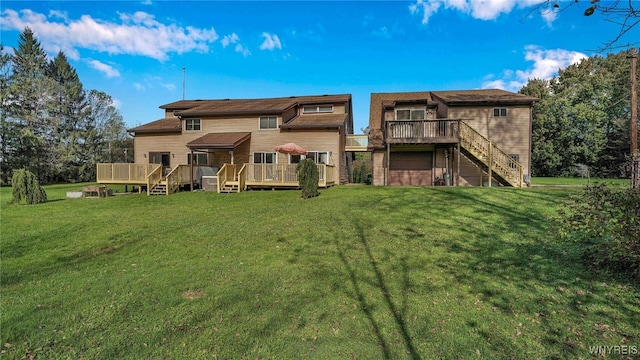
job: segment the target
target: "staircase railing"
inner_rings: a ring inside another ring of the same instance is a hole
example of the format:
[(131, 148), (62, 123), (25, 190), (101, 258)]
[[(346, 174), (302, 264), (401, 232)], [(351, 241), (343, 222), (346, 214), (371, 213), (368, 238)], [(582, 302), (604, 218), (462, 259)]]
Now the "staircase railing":
[(172, 169), (170, 173), (166, 177), (166, 185), (167, 183), (166, 192), (167, 195), (174, 193), (180, 186), (182, 184), (190, 180), (190, 165), (181, 164)]
[(153, 187), (154, 187), (162, 181), (163, 166), (160, 165), (154, 169), (146, 178), (147, 182), (147, 195), (151, 195), (151, 191)]
[(235, 181), (236, 164), (224, 164), (217, 173), (218, 190), (219, 194), (225, 186), (228, 181)]
[(490, 173), (494, 172), (515, 187), (522, 187), (524, 183), (523, 180), (523, 169), (522, 165), (498, 147), (494, 146), (491, 141), (478, 132), (463, 121), (460, 121), (460, 145), (468, 151), (480, 161), (488, 167)]
[(244, 190), (246, 181), (246, 164), (242, 166), (242, 167), (238, 172), (237, 176), (238, 186), (237, 192), (240, 192)]

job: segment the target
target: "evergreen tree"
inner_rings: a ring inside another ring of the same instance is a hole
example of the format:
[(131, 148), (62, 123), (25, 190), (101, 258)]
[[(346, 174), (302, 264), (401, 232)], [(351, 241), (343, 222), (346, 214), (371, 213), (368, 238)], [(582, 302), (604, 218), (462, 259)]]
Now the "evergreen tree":
[(30, 28), (26, 28), (20, 35), (18, 45), (12, 57), (12, 75), (10, 81), (8, 114), (18, 134), (15, 151), (16, 160), (13, 167), (23, 167), (34, 172), (38, 178), (46, 182), (53, 178), (57, 151), (57, 122), (49, 116), (53, 102), (52, 95), (55, 83), (46, 75), (47, 63), (47, 56), (41, 45), (34, 36)]
[(59, 53), (47, 66), (47, 75), (56, 83), (53, 95), (55, 102), (50, 115), (57, 127), (56, 132), (58, 136), (58, 153), (60, 157), (57, 162), (59, 168), (57, 180), (66, 180), (77, 181), (80, 177), (78, 170), (81, 165), (77, 143), (78, 139), (82, 138), (82, 134), (85, 130), (80, 127), (84, 109), (86, 105), (85, 92), (76, 71), (69, 63), (63, 52)]
[(9, 97), (9, 82), (11, 71), (11, 56), (4, 52), (4, 46), (0, 43), (0, 185), (7, 184), (11, 177), (12, 162), (14, 159), (14, 153), (13, 149), (15, 146), (16, 132), (12, 123), (8, 118), (8, 109), (10, 104)]

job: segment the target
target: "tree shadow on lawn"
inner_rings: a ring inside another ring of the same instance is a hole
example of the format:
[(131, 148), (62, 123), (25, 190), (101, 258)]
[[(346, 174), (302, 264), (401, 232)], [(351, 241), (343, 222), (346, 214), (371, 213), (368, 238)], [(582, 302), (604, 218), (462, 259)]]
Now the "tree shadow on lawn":
[[(528, 199), (558, 205), (565, 196), (563, 192), (554, 193), (531, 191), (524, 191), (516, 194), (523, 201), (510, 205), (472, 196), (468, 193), (458, 192), (449, 194), (463, 201), (474, 202), (484, 210), (459, 219), (462, 230), (468, 234), (468, 242), (451, 242), (446, 245), (449, 251), (456, 255), (456, 264), (438, 264), (453, 274), (458, 282), (469, 285), (496, 309), (510, 315), (533, 315), (543, 324), (546, 331), (541, 340), (545, 346), (555, 346), (558, 355), (583, 356), (587, 350), (579, 347), (598, 344), (582, 344), (583, 335), (590, 332), (591, 338), (610, 339), (608, 345), (620, 345), (623, 341), (637, 342), (640, 335), (632, 326), (625, 325), (628, 319), (639, 319), (637, 310), (640, 306), (640, 298), (636, 296), (634, 303), (628, 303), (629, 297), (623, 299), (610, 293), (613, 287), (620, 286), (637, 291), (637, 285), (602, 274), (596, 274), (585, 268), (574, 244), (555, 242), (555, 221), (544, 211), (527, 206), (518, 206)], [(484, 332), (484, 336), (495, 340), (495, 334)]]
[[(392, 317), (398, 330), (401, 334), (406, 352), (411, 359), (422, 359), (414, 345), (405, 320), (408, 300), (407, 295), (409, 285), (408, 274), (407, 276), (408, 269), (406, 263), (402, 261), (403, 278), (402, 305), (400, 309), (394, 302), (390, 294), (385, 278), (372, 253), (368, 242), (364, 234), (364, 229), (360, 226), (356, 226), (359, 242), (362, 246), (366, 255), (366, 261), (375, 278), (372, 282), (368, 284), (376, 288), (382, 296), (388, 312)], [(367, 299), (366, 292), (362, 288), (360, 279), (356, 270), (356, 264), (352, 265), (344, 249), (336, 239), (335, 244), (338, 255), (348, 274), (354, 293), (355, 297), (371, 326), (381, 348), (383, 359), (390, 359), (394, 358), (390, 348), (389, 342), (386, 338), (382, 330), (371, 309), (371, 304)]]
[[(507, 316), (504, 321), (516, 321), (517, 316), (534, 318), (544, 330), (529, 335), (527, 341), (519, 342), (509, 336), (467, 321), (467, 325), (482, 337), (495, 354), (505, 354), (506, 348), (530, 352), (530, 356), (540, 355), (540, 351), (550, 356), (582, 356), (589, 350), (584, 348), (598, 339), (609, 339), (605, 345), (619, 345), (625, 341), (637, 342), (639, 334), (633, 327), (634, 319), (638, 319), (639, 297), (616, 298), (613, 287), (629, 287), (629, 283), (601, 274), (592, 274), (582, 265), (576, 251), (570, 245), (554, 241), (554, 211), (567, 195), (565, 191), (545, 191), (505, 189), (484, 189), (469, 191), (450, 191), (431, 188), (407, 190), (407, 202), (389, 200), (384, 197), (367, 200), (367, 211), (380, 211), (398, 218), (398, 226), (376, 236), (411, 241), (427, 241), (444, 250), (446, 254), (436, 266), (441, 268), (457, 282), (451, 286), (465, 285), (485, 303)], [(335, 244), (339, 257), (347, 272), (356, 298), (372, 327), (382, 349), (384, 358), (391, 358), (390, 343), (384, 336), (381, 323), (366, 306), (374, 301), (368, 301), (363, 286), (372, 286), (380, 290), (388, 311), (402, 336), (406, 353), (416, 359), (421, 357), (412, 341), (406, 319), (406, 301), (410, 284), (403, 283), (401, 297), (404, 304), (399, 308), (394, 302), (385, 276), (371, 250), (367, 233), (373, 228), (356, 221), (350, 225), (357, 230), (357, 243), (365, 250), (359, 264), (366, 258), (367, 270), (373, 274), (372, 280), (364, 280), (356, 259), (347, 256), (346, 247), (336, 240)], [(429, 226), (441, 227), (440, 231), (446, 231), (447, 227), (454, 226), (463, 236), (437, 238), (445, 233), (431, 232)], [(429, 222), (407, 218), (407, 214), (430, 217)], [(402, 266), (403, 278), (408, 279), (408, 272), (422, 269), (408, 269), (405, 262)], [(514, 200), (505, 201), (500, 191)], [(535, 350), (535, 342), (544, 350)], [(539, 209), (530, 204), (542, 204)]]

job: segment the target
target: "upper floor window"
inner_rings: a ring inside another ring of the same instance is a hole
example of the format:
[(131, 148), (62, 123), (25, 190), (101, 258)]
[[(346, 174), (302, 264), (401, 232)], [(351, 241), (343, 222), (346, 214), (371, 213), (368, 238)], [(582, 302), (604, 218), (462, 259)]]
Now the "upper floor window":
[(494, 108), (493, 111), (493, 116), (496, 117), (506, 117), (508, 113), (507, 108)]
[(259, 120), (259, 128), (262, 129), (276, 129), (277, 127), (277, 117), (275, 116), (261, 116)]
[(396, 120), (424, 120), (425, 118), (425, 109), (396, 109)]
[(185, 131), (197, 131), (201, 130), (201, 119), (185, 119)]
[(329, 113), (333, 112), (333, 105), (306, 105), (308, 106), (303, 106), (303, 112), (304, 114), (315, 113)]

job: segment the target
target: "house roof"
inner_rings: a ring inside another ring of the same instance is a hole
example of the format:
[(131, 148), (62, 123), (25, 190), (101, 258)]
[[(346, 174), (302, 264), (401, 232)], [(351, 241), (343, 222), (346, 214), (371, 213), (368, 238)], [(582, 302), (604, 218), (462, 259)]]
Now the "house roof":
[(432, 92), (432, 96), (437, 100), (439, 100), (448, 105), (495, 104), (526, 104), (530, 105), (539, 99), (528, 96), (499, 89), (482, 89), (480, 90), (446, 91), (436, 91)]
[(370, 103), (370, 120), (369, 125), (370, 129), (381, 128), (382, 117), (383, 109), (396, 104), (394, 103), (405, 103), (415, 101), (422, 101), (426, 100), (428, 105), (438, 102), (451, 106), (478, 105), (500, 104), (511, 105), (519, 104), (524, 105), (530, 105), (539, 99), (532, 97), (497, 89), (481, 89), (479, 90), (432, 91), (412, 92), (384, 93), (372, 93)]
[(281, 128), (285, 129), (306, 128), (331, 128), (343, 126), (349, 115), (350, 114), (302, 114), (295, 117), (288, 122), (281, 125)]
[(233, 149), (251, 137), (251, 132), (233, 132), (231, 133), (209, 133), (186, 144), (191, 149)]
[(169, 132), (181, 132), (181, 123), (180, 119), (176, 118), (164, 118), (133, 128), (127, 130), (128, 132), (139, 133), (146, 133)]
[(207, 100), (184, 100), (160, 106), (160, 108), (178, 110), (175, 114), (182, 117), (199, 116), (232, 115), (255, 114), (279, 114), (296, 105), (346, 102), (351, 100), (351, 94), (344, 94), (340, 95), (298, 96), (274, 98), (252, 99), (229, 99)]
[(421, 92), (410, 92), (388, 93), (372, 93), (370, 100), (370, 115), (369, 128), (372, 129), (381, 128), (382, 115), (383, 111), (383, 107), (387, 107), (395, 102), (411, 101), (416, 100), (431, 100), (431, 93), (426, 91)]

